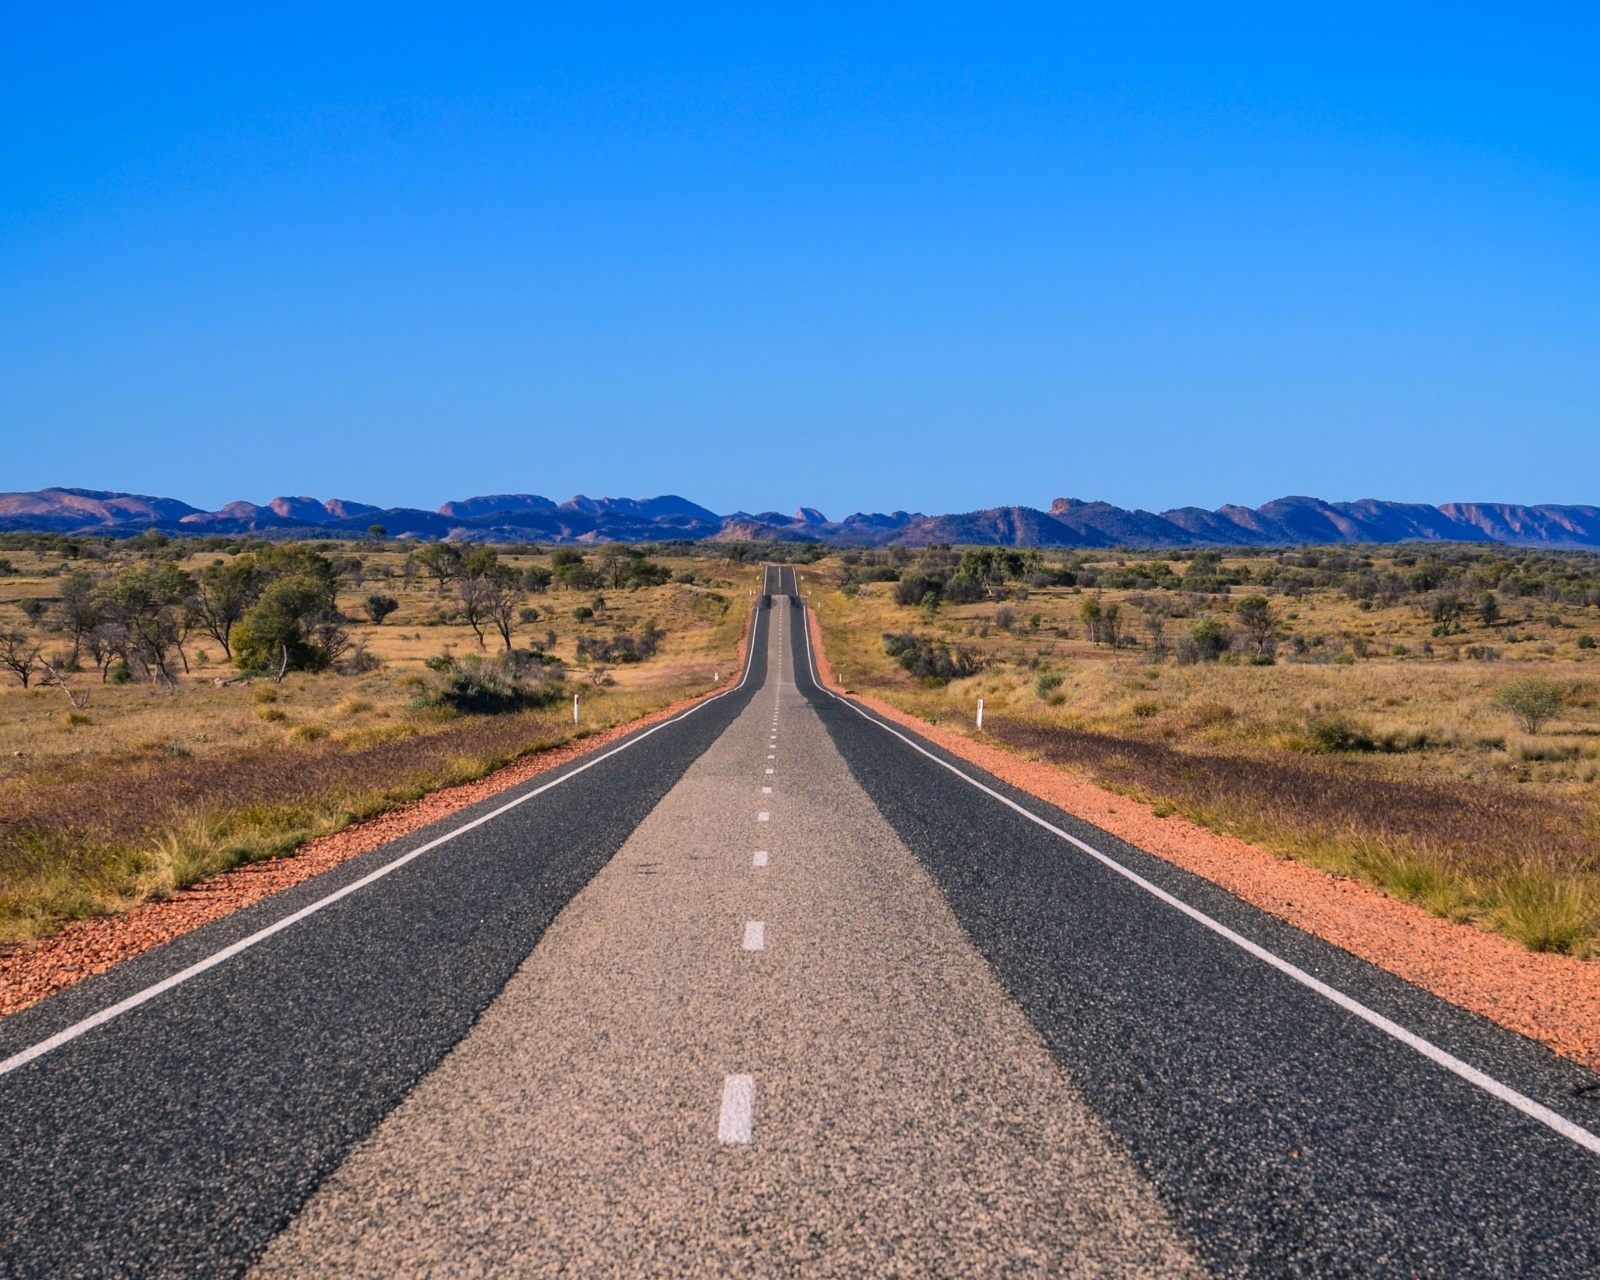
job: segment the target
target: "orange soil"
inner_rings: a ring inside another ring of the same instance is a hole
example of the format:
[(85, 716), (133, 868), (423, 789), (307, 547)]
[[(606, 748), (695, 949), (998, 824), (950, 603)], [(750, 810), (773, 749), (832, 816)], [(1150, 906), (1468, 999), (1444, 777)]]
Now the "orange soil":
[[(1335, 876), (1177, 817), (1158, 818), (1147, 805), (1114, 794), (1055, 766), (1027, 759), (909, 715), (876, 698), (852, 695), (858, 702), (1026, 792), (1071, 813), (1156, 856), (1210, 880), (1244, 900), (1430, 992), (1544, 1044), (1562, 1056), (1600, 1070), (1600, 964), (1560, 955), (1530, 952), (1496, 934), (1436, 917), (1356, 880)], [(840, 693), (826, 658), (815, 613), (809, 614), (816, 658), (823, 683)]]
[[(190, 888), (118, 915), (66, 923), (57, 933), (34, 942), (17, 944), (0, 953), (0, 1017), (18, 1011), (132, 957), (230, 913), (300, 883), (324, 871), (605, 746), (638, 729), (668, 719), (721, 689), (714, 689), (634, 720), (519, 760), (475, 782), (442, 789), (409, 804), (304, 844), (294, 855), (244, 866), (208, 879)], [(749, 622), (737, 648), (737, 667), (743, 669)]]

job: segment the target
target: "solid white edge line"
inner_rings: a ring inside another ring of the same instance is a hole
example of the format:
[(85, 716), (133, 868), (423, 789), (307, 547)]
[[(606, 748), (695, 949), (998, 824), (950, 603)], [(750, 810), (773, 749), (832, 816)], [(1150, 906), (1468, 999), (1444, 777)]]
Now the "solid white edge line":
[(982, 792), (1085, 853), (1134, 884), (1270, 966), (1405, 1045), (1426, 1058), (1594, 1154), (1600, 1155), (1600, 1137), (1403, 1027), (1236, 932), (1149, 881), (1117, 861), (960, 770), (849, 700), (820, 685), (807, 625), (804, 629), (810, 673), (816, 688)]
[(753, 609), (750, 629), (751, 639), (744, 673), (739, 684), (696, 704), (681, 714), (629, 737), (625, 742), (589, 760), (549, 782), (465, 824), (372, 871), (361, 878), (217, 952), (1, 1061), (1, 1077), (205, 972), (406, 865), (418, 857), (498, 817), (595, 766), (661, 730), (678, 723), (716, 701), (737, 692), (748, 681), (753, 665), (757, 611)]

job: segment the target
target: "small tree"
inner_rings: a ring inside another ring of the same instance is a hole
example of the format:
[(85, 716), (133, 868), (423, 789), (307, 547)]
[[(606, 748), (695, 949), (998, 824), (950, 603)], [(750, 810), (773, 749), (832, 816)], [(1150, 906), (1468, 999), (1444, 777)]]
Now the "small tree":
[(23, 631), (0, 632), (0, 665), (11, 671), (24, 689), (28, 688), (38, 668), (41, 646)]
[(96, 598), (107, 619), (119, 625), (126, 637), (124, 657), (146, 669), (153, 678), (171, 688), (176, 684), (169, 666), (171, 653), (177, 648), (191, 623), (186, 611), (195, 591), (192, 578), (169, 561), (123, 568), (102, 586)]
[(1485, 627), (1492, 627), (1498, 622), (1500, 615), (1500, 608), (1497, 596), (1493, 591), (1484, 590), (1479, 597), (1477, 607), (1478, 616)]
[(1099, 644), (1102, 638), (1103, 607), (1098, 597), (1089, 597), (1083, 601), (1080, 610), (1080, 615), (1085, 625), (1087, 637), (1092, 643)]
[(231, 637), (234, 628), (259, 597), (267, 576), (252, 555), (241, 555), (228, 563), (218, 560), (201, 572), (196, 587), (194, 607), (199, 626), (222, 646), (225, 658), (232, 659)]
[(72, 640), (72, 663), (76, 665), (86, 638), (105, 620), (95, 598), (95, 581), (89, 573), (79, 570), (68, 575), (61, 587), (61, 619)]
[(1455, 589), (1447, 587), (1441, 587), (1430, 596), (1427, 603), (1428, 613), (1432, 620), (1447, 632), (1453, 630), (1466, 610), (1466, 604)]
[(381, 625), (384, 620), (399, 608), (399, 603), (394, 597), (379, 593), (373, 593), (366, 598), (363, 607), (373, 625)]
[(422, 570), (435, 579), (439, 595), (443, 595), (449, 583), (462, 575), (462, 553), (456, 544), (442, 542), (425, 545), (415, 553), (413, 560)]
[(1145, 623), (1151, 656), (1158, 661), (1164, 660), (1168, 653), (1169, 647), (1164, 616), (1152, 608), (1145, 613)]
[(1114, 649), (1122, 643), (1122, 632), (1120, 612), (1120, 605), (1115, 601), (1108, 601), (1103, 608), (1100, 624), (1101, 635), (1105, 642)]
[(1266, 597), (1257, 595), (1248, 597), (1240, 601), (1235, 610), (1235, 620), (1258, 656), (1268, 657), (1274, 648), (1279, 629), (1279, 622)]
[(1511, 713), (1527, 733), (1535, 734), (1562, 709), (1565, 701), (1564, 689), (1558, 682), (1539, 676), (1529, 675), (1514, 679), (1499, 688), (1493, 696), (1496, 704)]
[(383, 524), (374, 524), (369, 527), (367, 532), (369, 539), (376, 541), (380, 541), (388, 536), (388, 530)]

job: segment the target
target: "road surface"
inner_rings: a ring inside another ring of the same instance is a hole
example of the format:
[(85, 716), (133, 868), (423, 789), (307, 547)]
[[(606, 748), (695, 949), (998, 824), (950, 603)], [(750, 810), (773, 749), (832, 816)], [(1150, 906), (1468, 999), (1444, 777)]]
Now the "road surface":
[(1531, 1043), (1431, 997), (976, 770), (818, 687), (793, 569), (770, 568), (741, 683), (689, 713), (179, 940), (0, 1024), (0, 1275), (637, 1275), (1600, 1276), (1600, 1080)]

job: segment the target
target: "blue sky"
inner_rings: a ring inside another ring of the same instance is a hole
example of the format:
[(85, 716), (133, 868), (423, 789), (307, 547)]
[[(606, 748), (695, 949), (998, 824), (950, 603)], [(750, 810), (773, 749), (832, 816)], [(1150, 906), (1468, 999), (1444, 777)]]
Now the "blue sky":
[(638, 496), (675, 491), (715, 508), (946, 511), (1076, 496), (1151, 508), (1261, 501), (1295, 491), (1331, 498), (1600, 502), (1600, 26), (1590, 10), (1092, 6), (977, 16), (932, 8), (787, 12), (397, 5), (242, 14), (172, 6), (12, 9), (0, 50), (0, 490), (68, 484), (166, 494), (207, 506), (286, 492), (425, 506), (483, 491)]

